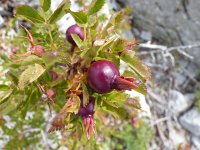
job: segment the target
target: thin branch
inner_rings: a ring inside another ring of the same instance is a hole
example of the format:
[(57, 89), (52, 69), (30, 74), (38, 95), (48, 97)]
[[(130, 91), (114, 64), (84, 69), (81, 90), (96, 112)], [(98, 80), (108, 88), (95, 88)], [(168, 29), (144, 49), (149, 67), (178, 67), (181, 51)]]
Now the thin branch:
[(180, 46), (172, 47), (168, 47), (163, 45), (159, 45), (147, 43), (143, 43), (138, 46), (140, 48), (149, 49), (153, 49), (155, 50), (148, 51), (144, 51), (140, 52), (141, 55), (145, 55), (151, 53), (157, 53), (166, 52), (170, 52), (175, 50), (179, 50), (180, 53), (180, 50), (184, 50), (189, 49), (200, 47), (200, 42), (198, 42), (194, 44)]

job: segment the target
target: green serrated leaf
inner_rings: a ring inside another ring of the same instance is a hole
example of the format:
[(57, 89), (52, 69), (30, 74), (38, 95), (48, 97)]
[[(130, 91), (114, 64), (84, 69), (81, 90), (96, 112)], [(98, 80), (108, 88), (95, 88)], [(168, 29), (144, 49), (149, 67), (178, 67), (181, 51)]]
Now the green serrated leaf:
[(134, 90), (144, 95), (148, 94), (147, 93), (147, 89), (145, 84), (140, 84), (137, 89), (136, 87)]
[(68, 9), (68, 10), (65, 11), (69, 13), (73, 16), (74, 20), (75, 18), (76, 23), (81, 24), (86, 24), (88, 19), (86, 14), (82, 11), (74, 12)]
[[(147, 93), (147, 89), (145, 84), (143, 84), (145, 83), (141, 84), (137, 87), (139, 88), (135, 88), (134, 91), (136, 91), (144, 95), (148, 94)], [(135, 77), (135, 73), (131, 70), (125, 70), (125, 73), (124, 71), (123, 76), (130, 77)]]
[(119, 67), (120, 65), (120, 60), (117, 56), (116, 58), (116, 54), (112, 54), (108, 52), (104, 52), (100, 53), (100, 56), (99, 57), (110, 60), (111, 61), (117, 66)]
[(42, 62), (42, 59), (39, 57), (35, 55), (31, 55), (27, 57), (23, 60), (21, 65), (24, 66), (29, 65), (33, 65), (31, 64)]
[(81, 48), (83, 44), (83, 42), (77, 34), (71, 34), (72, 37), (79, 49), (80, 48)]
[(88, 12), (88, 15), (92, 15), (98, 12), (104, 5), (106, 1), (104, 0), (93, 0), (90, 5)]
[(105, 49), (109, 48), (110, 45), (113, 44), (114, 41), (118, 39), (118, 37), (114, 36), (112, 37), (107, 40), (106, 41), (100, 48), (99, 46), (99, 49), (97, 51), (97, 56), (98, 54), (101, 50), (107, 50)]
[(59, 20), (61, 18), (65, 15), (65, 11), (63, 10), (70, 8), (70, 4), (71, 4), (69, 0), (63, 0), (61, 4), (59, 6), (53, 13), (48, 20), (49, 23), (52, 24)]
[(103, 30), (101, 34), (102, 34), (102, 37), (106, 36), (108, 34), (109, 36), (109, 32), (110, 32), (118, 28), (118, 24), (122, 21), (122, 19), (124, 16), (124, 10), (123, 10), (121, 11), (120, 11), (111, 16), (111, 19), (110, 17), (109, 21)]
[(45, 22), (44, 17), (43, 19), (36, 10), (31, 7), (27, 5), (22, 5), (16, 8), (16, 14), (20, 16), (25, 19), (27, 19), (27, 20), (32, 22), (33, 23), (43, 23)]
[(121, 107), (117, 107), (119, 108), (113, 106), (108, 103), (104, 101), (103, 100), (102, 108), (104, 111), (109, 113), (113, 115), (116, 119), (123, 118), (125, 117), (126, 113), (125, 109)]
[(6, 102), (9, 98), (13, 92), (13, 89), (8, 90), (10, 91), (2, 92), (0, 95), (0, 105)]
[(0, 84), (0, 91), (8, 91), (10, 88), (8, 85)]
[(42, 0), (41, 6), (42, 8), (45, 12), (48, 11), (51, 5), (51, 0)]
[(40, 76), (44, 73), (45, 69), (40, 65), (39, 64), (35, 64), (35, 66), (34, 70), (35, 68), (34, 75), (30, 80), (30, 82), (32, 82), (36, 80), (38, 77), (39, 79), (39, 75)]
[(18, 84), (18, 79), (14, 73), (10, 71), (6, 74), (6, 76), (11, 82), (12, 80), (12, 82), (16, 87)]
[(29, 107), (29, 105), (33, 100), (34, 102), (37, 97), (36, 94), (37, 96), (36, 89), (33, 90), (32, 88), (31, 91), (30, 89), (28, 94), (27, 92), (27, 97), (24, 102), (22, 107), (23, 109), (21, 111), (22, 117), (25, 118), (27, 112)]
[(41, 65), (37, 64), (33, 65), (35, 66), (30, 66), (23, 72), (22, 73), (19, 78), (19, 81), (18, 86), (20, 90), (22, 90), (26, 87), (25, 86), (32, 82), (36, 80), (43, 74), (45, 70)]
[(65, 60), (66, 56), (68, 56), (65, 51), (58, 49), (60, 50), (53, 50), (49, 51), (44, 55), (42, 57), (43, 62), (44, 60), (45, 66), (46, 66), (48, 67), (53, 65), (57, 62), (63, 62), (61, 61)]
[(4, 62), (9, 62), (10, 60), (6, 54), (4, 53), (2, 52), (4, 51), (0, 51), (0, 57), (3, 61), (4, 59)]
[(127, 63), (130, 68), (144, 81), (151, 79), (151, 73), (149, 68), (145, 65), (143, 63), (138, 57), (134, 55), (135, 56), (131, 56), (128, 51), (124, 51), (121, 56), (120, 58)]
[(89, 100), (89, 95), (88, 90), (85, 84), (83, 82), (82, 84), (83, 98), (83, 106), (87, 106), (85, 105), (88, 104)]
[[(16, 103), (9, 102), (7, 101), (8, 102), (1, 105), (0, 107), (0, 113), (1, 115), (5, 115), (11, 112), (11, 111), (15, 110), (16, 107)], [(4, 105), (4, 106), (3, 106)], [(3, 106), (3, 107), (2, 106)]]
[(107, 94), (105, 94), (106, 100), (106, 101), (113, 102), (121, 103), (125, 101), (127, 96), (127, 94), (123, 92), (115, 91), (112, 92)]
[(74, 114), (78, 113), (78, 112), (80, 105), (80, 100), (79, 96), (75, 95), (71, 95), (73, 96), (71, 98), (69, 102), (68, 100), (66, 104), (67, 108), (66, 112), (69, 113), (76, 113)]
[(31, 90), (30, 89), (26, 89), (23, 94), (24, 95), (23, 98), (21, 98), (18, 102), (16, 109), (21, 111), (26, 104), (30, 96), (31, 92)]
[(88, 19), (88, 25), (90, 28), (95, 30), (98, 25), (98, 17), (96, 16), (89, 16)]

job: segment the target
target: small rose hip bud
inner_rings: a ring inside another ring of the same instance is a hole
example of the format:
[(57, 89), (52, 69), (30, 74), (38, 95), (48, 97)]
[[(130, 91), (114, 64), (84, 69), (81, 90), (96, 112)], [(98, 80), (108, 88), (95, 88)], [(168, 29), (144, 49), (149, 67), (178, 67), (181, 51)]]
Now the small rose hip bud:
[(44, 48), (42, 48), (44, 47), (40, 45), (36, 45), (31, 34), (28, 30), (29, 29), (27, 29), (23, 26), (21, 25), (24, 29), (26, 31), (28, 40), (31, 45), (31, 51), (28, 52), (23, 55), (24, 56), (28, 56), (32, 54), (39, 56), (42, 56), (45, 52)]
[(132, 117), (131, 119), (131, 123), (134, 123), (138, 120), (137, 117)]
[(81, 40), (84, 40), (84, 33), (82, 29), (77, 25), (76, 24), (71, 26), (67, 29), (66, 34), (66, 38), (68, 41), (69, 42), (73, 45), (76, 46), (76, 44), (72, 37), (72, 34), (75, 34), (79, 36)]
[(83, 102), (82, 95), (80, 98), (81, 102), (80, 107), (78, 112), (78, 116), (82, 117), (84, 126), (85, 127), (85, 131), (86, 133), (87, 139), (91, 139), (90, 138), (93, 133), (95, 134), (96, 132), (96, 128), (93, 116), (94, 112), (95, 99), (92, 97), (89, 98), (89, 101), (87, 105), (85, 106), (83, 106)]
[(44, 46), (38, 45), (36, 45), (32, 47), (32, 50), (31, 50), (34, 55), (41, 56), (45, 53), (45, 51), (43, 47)]
[(90, 115), (93, 116), (94, 112), (94, 109), (95, 101), (93, 97), (90, 97), (88, 104), (85, 106), (83, 106), (83, 100), (81, 96), (80, 101), (81, 99), (80, 107), (78, 113), (78, 115), (82, 117), (86, 117)]
[(132, 117), (131, 119), (131, 123), (134, 128), (139, 128), (141, 124), (142, 123), (140, 119), (135, 116), (136, 117)]
[(59, 75), (55, 72), (53, 70), (49, 70), (48, 73), (48, 74), (52, 75), (53, 79), (55, 80), (59, 78)]
[(119, 70), (115, 64), (110, 61), (106, 60), (100, 60), (93, 63), (92, 64), (88, 70), (87, 75), (87, 81), (90, 87), (96, 92), (101, 94), (110, 92), (114, 89), (119, 90), (130, 90), (138, 87), (138, 83), (136, 83), (134, 78), (130, 78), (120, 76)]
[(17, 52), (16, 48), (12, 48), (11, 52), (14, 54), (18, 53)]
[(49, 99), (52, 100), (55, 98), (56, 94), (56, 92), (52, 89), (48, 89), (47, 91), (46, 89), (46, 94)]

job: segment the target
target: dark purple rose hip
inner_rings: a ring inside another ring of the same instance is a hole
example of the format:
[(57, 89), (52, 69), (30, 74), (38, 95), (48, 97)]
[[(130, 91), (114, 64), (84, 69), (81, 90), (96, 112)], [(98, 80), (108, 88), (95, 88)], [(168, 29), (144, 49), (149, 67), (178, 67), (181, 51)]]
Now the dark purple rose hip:
[(66, 34), (66, 38), (72, 45), (76, 45), (76, 44), (71, 35), (71, 34), (75, 34), (79, 36), (82, 41), (84, 38), (84, 33), (82, 29), (78, 26), (76, 24), (71, 26), (67, 29)]
[(92, 64), (88, 70), (87, 75), (87, 81), (90, 87), (96, 92), (101, 94), (110, 92), (114, 89), (119, 90), (130, 90), (135, 88), (138, 87), (137, 83), (136, 83), (134, 78), (128, 78), (121, 76), (120, 75), (119, 70), (115, 64), (110, 61), (106, 60), (100, 60), (93, 63)]

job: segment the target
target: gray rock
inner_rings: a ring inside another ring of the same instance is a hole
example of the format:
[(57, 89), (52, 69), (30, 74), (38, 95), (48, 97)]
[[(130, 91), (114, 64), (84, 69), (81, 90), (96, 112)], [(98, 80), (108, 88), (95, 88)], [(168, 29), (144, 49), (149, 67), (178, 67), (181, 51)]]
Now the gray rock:
[[(155, 35), (159, 38), (164, 38), (165, 41), (166, 36), (171, 38), (174, 37), (175, 41), (181, 43), (182, 42), (189, 42), (188, 39), (190, 37), (190, 41), (193, 41), (200, 40), (200, 35), (196, 32), (200, 27), (200, 23), (198, 18), (200, 18), (199, 10), (200, 2), (199, 0), (190, 0), (189, 3), (186, 3), (182, 0), (147, 0), (143, 1), (139, 0), (125, 0), (126, 5), (131, 5), (134, 9), (133, 16), (134, 22), (143, 29), (149, 30), (150, 28), (153, 32), (153, 35)], [(162, 32), (157, 32), (160, 31)]]
[[(188, 80), (186, 75), (182, 72), (178, 71), (174, 71), (173, 73), (172, 71), (173, 76), (176, 80), (175, 79), (175, 84), (177, 87), (183, 85), (186, 81), (187, 80)], [(194, 73), (195, 73), (195, 72), (194, 71)]]
[(175, 90), (171, 90), (169, 93), (169, 102), (168, 107), (169, 105), (169, 110), (171, 110), (172, 115), (176, 115), (177, 116), (181, 113), (187, 110), (194, 102), (194, 94), (190, 94), (184, 95), (178, 91)]
[(140, 36), (143, 40), (147, 41), (151, 41), (152, 40), (152, 36), (151, 32), (142, 31)]
[(192, 150), (200, 150), (200, 137), (193, 136), (191, 139), (193, 145), (191, 149)]
[(200, 138), (200, 114), (197, 109), (198, 108), (193, 107), (195, 108), (193, 108), (187, 112), (182, 115), (179, 119), (180, 123), (182, 126), (184, 128), (194, 135), (195, 136), (199, 136)]
[[(138, 0), (118, 0), (120, 2), (133, 7), (133, 15), (134, 27), (135, 27), (141, 30), (148, 31), (152, 33), (153, 37), (161, 41), (161, 42), (168, 43), (168, 45), (186, 45), (194, 43), (200, 41), (200, 35), (198, 31), (200, 31), (200, 20), (199, 22), (200, 15), (199, 11), (200, 5), (200, 1), (198, 0), (142, 0), (144, 1)], [(187, 51), (196, 58), (199, 58), (200, 54), (199, 48), (195, 48)], [(200, 60), (198, 59), (197, 65), (200, 64)]]

